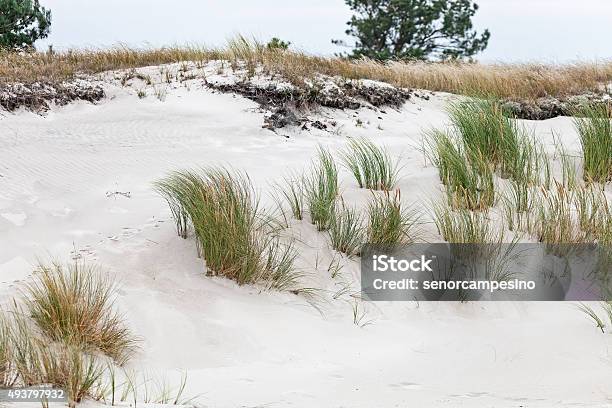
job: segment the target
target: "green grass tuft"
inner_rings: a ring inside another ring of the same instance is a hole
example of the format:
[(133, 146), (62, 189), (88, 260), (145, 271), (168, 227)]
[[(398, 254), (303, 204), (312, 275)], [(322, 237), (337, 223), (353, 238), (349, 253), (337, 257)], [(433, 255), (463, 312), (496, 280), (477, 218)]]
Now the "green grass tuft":
[(327, 230), (333, 216), (336, 199), (339, 191), (338, 182), (338, 171), (334, 159), (329, 151), (319, 146), (317, 161), (313, 164), (310, 175), (305, 177), (306, 201), (309, 209), (311, 221), (316, 226), (319, 231)]
[(402, 204), (399, 190), (393, 193), (387, 191), (382, 194), (374, 194), (372, 199), (368, 207), (367, 232), (367, 243), (391, 249), (398, 245), (412, 243), (417, 239), (418, 234), (417, 227), (419, 223), (419, 214), (412, 209), (406, 208)]
[(584, 157), (583, 169), (584, 173), (584, 179), (589, 182), (593, 182), (604, 183), (612, 181), (612, 106), (599, 105), (585, 108), (578, 112), (579, 117), (574, 120), (579, 135)]
[(484, 210), (493, 205), (495, 200), (495, 189), (492, 168), (482, 153), (475, 151), (468, 151), (448, 134), (438, 131), (432, 131), (427, 140), (429, 147), (428, 155), (439, 170), (440, 179), (446, 188), (449, 203), (454, 207), (465, 208), (472, 210)]
[[(173, 214), (185, 215), (194, 231), (200, 252), (205, 260), (209, 272), (226, 277), (242, 284), (265, 283), (269, 288), (288, 289), (295, 283), (298, 275), (292, 266), (297, 255), (291, 244), (284, 245), (276, 235), (271, 233), (264, 212), (259, 208), (258, 199), (247, 176), (220, 168), (209, 168), (200, 173), (187, 171), (176, 172), (155, 184), (156, 188), (167, 200), (171, 208), (175, 208)], [(181, 229), (186, 229), (186, 225), (181, 225)]]
[(387, 150), (377, 146), (368, 139), (363, 138), (361, 139), (354, 139), (349, 142), (349, 147), (342, 157), (344, 164), (353, 174), (360, 188), (366, 188), (374, 190), (392, 190), (397, 182), (398, 170), (397, 163), (393, 162)]
[(363, 219), (356, 209), (346, 207), (342, 201), (341, 206), (336, 206), (330, 225), (329, 232), (332, 248), (349, 256), (359, 255), (364, 240)]

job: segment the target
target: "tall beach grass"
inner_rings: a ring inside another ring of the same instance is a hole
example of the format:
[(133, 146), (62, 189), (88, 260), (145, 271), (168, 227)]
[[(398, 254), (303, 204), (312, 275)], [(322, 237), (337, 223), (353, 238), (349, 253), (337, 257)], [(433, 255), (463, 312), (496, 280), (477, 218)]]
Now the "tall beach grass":
[(578, 112), (579, 117), (574, 120), (579, 135), (583, 153), (583, 161), (584, 180), (593, 182), (604, 183), (612, 181), (612, 105), (604, 106), (586, 107)]
[(368, 139), (363, 138), (350, 140), (348, 150), (343, 153), (342, 157), (345, 167), (351, 171), (360, 188), (365, 188), (375, 190), (392, 190), (397, 182), (398, 172), (398, 164), (391, 157), (388, 151), (384, 148), (376, 145)]
[(259, 200), (247, 175), (221, 168), (207, 168), (200, 172), (188, 171), (175, 172), (154, 185), (171, 206), (177, 206), (181, 209), (172, 213), (185, 214), (193, 231), (209, 272), (234, 280), (240, 284), (263, 283), (272, 288), (285, 289), (294, 284), (298, 276), (292, 264), (296, 256), (293, 245), (280, 242), (279, 237), (269, 231), (265, 213), (259, 206)]
[(311, 221), (319, 231), (327, 230), (334, 214), (334, 208), (339, 191), (338, 178), (338, 170), (334, 159), (331, 153), (326, 149), (319, 147), (317, 153), (317, 160), (313, 163), (309, 174), (305, 177), (304, 181), (306, 194), (306, 199)]
[(24, 297), (29, 313), (40, 329), (51, 339), (86, 350), (103, 352), (120, 364), (125, 363), (136, 350), (138, 341), (128, 328), (123, 318), (114, 309), (114, 301), (116, 294), (116, 288), (112, 276), (102, 273), (97, 267), (78, 262), (65, 266), (55, 263), (49, 266), (41, 264), (34, 273), (34, 278), (27, 284)]

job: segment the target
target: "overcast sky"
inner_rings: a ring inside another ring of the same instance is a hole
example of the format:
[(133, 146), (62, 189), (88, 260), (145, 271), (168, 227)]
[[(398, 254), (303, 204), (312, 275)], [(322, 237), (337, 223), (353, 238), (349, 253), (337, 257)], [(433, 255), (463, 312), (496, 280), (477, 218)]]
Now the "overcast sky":
[[(41, 0), (42, 4), (52, 10), (53, 18), (50, 38), (37, 43), (40, 49), (52, 43), (56, 48), (109, 46), (120, 42), (132, 45), (166, 45), (176, 43), (196, 43), (210, 45), (222, 45), (227, 38), (237, 33), (253, 35), (263, 40), (276, 36), (292, 42), (296, 47), (312, 53), (329, 55), (343, 50), (331, 43), (331, 38), (351, 40), (343, 35), (351, 12), (342, 0), (98, 0)], [(612, 59), (612, 0), (477, 0), (480, 7), (474, 21), (478, 29), (488, 28), (492, 34), (488, 49), (478, 57), (485, 61), (527, 61), (562, 62), (578, 60)]]

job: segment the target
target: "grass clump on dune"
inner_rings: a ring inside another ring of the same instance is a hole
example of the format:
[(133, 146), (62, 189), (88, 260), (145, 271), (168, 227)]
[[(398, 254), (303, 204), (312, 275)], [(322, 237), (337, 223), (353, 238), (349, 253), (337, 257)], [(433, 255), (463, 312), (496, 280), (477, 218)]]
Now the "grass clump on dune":
[(306, 194), (306, 202), (309, 210), (311, 221), (319, 231), (327, 230), (332, 219), (336, 200), (339, 191), (338, 182), (338, 171), (334, 159), (329, 151), (319, 146), (317, 160), (313, 165), (310, 174), (304, 178)]
[(76, 262), (66, 268), (56, 263), (50, 266), (40, 265), (34, 274), (34, 278), (26, 287), (25, 300), (31, 317), (45, 334), (54, 341), (61, 341), (67, 344), (87, 350), (98, 350), (112, 358), (120, 364), (125, 363), (136, 349), (137, 340), (127, 327), (120, 315), (113, 311), (113, 304), (115, 293), (115, 286), (111, 278), (102, 274), (94, 267)]
[(343, 154), (343, 161), (345, 165), (353, 174), (360, 188), (366, 188), (374, 190), (393, 190), (397, 181), (398, 168), (396, 163), (394, 163), (386, 149), (377, 146), (369, 140), (365, 139), (354, 139), (350, 141), (348, 151)]
[(342, 201), (341, 205), (336, 207), (330, 223), (329, 234), (332, 248), (349, 256), (359, 255), (364, 240), (363, 227), (363, 221), (362, 216), (358, 213), (356, 209), (348, 207)]
[(209, 168), (200, 172), (184, 171), (176, 172), (156, 183), (156, 188), (166, 199), (170, 205), (180, 208), (179, 214), (184, 214), (194, 232), (201, 254), (206, 262), (209, 272), (234, 280), (240, 284), (264, 283), (270, 288), (285, 289), (294, 284), (297, 277), (293, 264), (296, 255), (292, 245), (285, 245), (280, 242), (278, 237), (269, 231), (264, 212), (259, 207), (259, 203), (248, 177), (222, 168)]
[(454, 244), (482, 243), (487, 244), (502, 243), (504, 238), (503, 231), (497, 231), (493, 229), (490, 223), (486, 212), (475, 212), (462, 208), (454, 209), (445, 204), (435, 204), (433, 208), (434, 220), (439, 233), (445, 241)]
[(449, 113), (452, 124), (464, 147), (471, 157), (478, 155), (483, 158), (499, 171), (502, 177), (511, 179), (524, 183), (537, 182), (540, 177), (539, 173), (542, 169), (542, 154), (537, 144), (533, 139), (528, 137), (524, 129), (517, 124), (517, 122), (505, 116), (501, 106), (498, 102), (487, 100), (471, 100), (450, 104)]
[(5, 386), (24, 386), (51, 385), (66, 390), (69, 401), (69, 406), (73, 407), (87, 397), (92, 397), (103, 375), (105, 366), (95, 354), (84, 352), (80, 346), (69, 344), (49, 338), (42, 328), (36, 327), (36, 323), (27, 318), (19, 307), (10, 313), (10, 319), (3, 313), (0, 320), (4, 333), (2, 337), (10, 349), (4, 369)]
[(446, 188), (449, 203), (455, 207), (460, 207), (475, 210), (484, 210), (494, 204), (495, 198), (495, 190), (492, 167), (480, 151), (469, 151), (460, 143), (444, 132), (433, 131), (428, 138), (429, 150), (428, 154), (433, 163), (438, 167), (440, 179)]
[(368, 206), (367, 225), (367, 243), (390, 249), (402, 244), (408, 244), (414, 242), (417, 238), (418, 233), (417, 228), (419, 221), (419, 214), (415, 211), (409, 208), (405, 208), (401, 201), (400, 192), (391, 193), (387, 191), (382, 194), (374, 194)]
[(604, 183), (612, 181), (612, 106), (602, 106), (588, 107), (577, 113), (582, 117), (575, 118), (575, 125), (579, 134), (583, 152), (584, 162), (583, 166), (584, 174), (584, 179), (589, 182), (593, 182)]
[[(298, 220), (302, 220), (304, 215), (304, 183), (302, 178), (298, 177), (284, 178), (284, 184), (277, 184), (277, 189), (280, 193), (282, 200), (279, 201), (285, 201), (288, 205), (293, 217)], [(282, 207), (282, 203), (278, 205)]]

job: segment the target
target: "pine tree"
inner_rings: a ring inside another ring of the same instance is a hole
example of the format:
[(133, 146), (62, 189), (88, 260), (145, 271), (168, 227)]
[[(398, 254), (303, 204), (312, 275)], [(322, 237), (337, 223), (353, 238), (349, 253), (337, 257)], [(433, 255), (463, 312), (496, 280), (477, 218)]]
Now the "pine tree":
[(40, 5), (39, 0), (0, 0), (0, 49), (17, 50), (26, 50), (31, 48), (36, 40), (46, 38), (49, 33), (51, 21), (51, 12)]
[[(491, 34), (486, 30), (480, 35), (473, 29), (472, 18), (478, 9), (478, 5), (469, 0), (345, 0), (348, 6), (356, 13), (347, 24), (346, 34), (357, 38), (357, 43), (351, 56), (357, 58), (366, 56), (377, 60), (400, 59), (426, 59), (430, 58), (445, 59), (470, 57), (485, 49)], [(338, 45), (341, 41), (333, 40)]]

